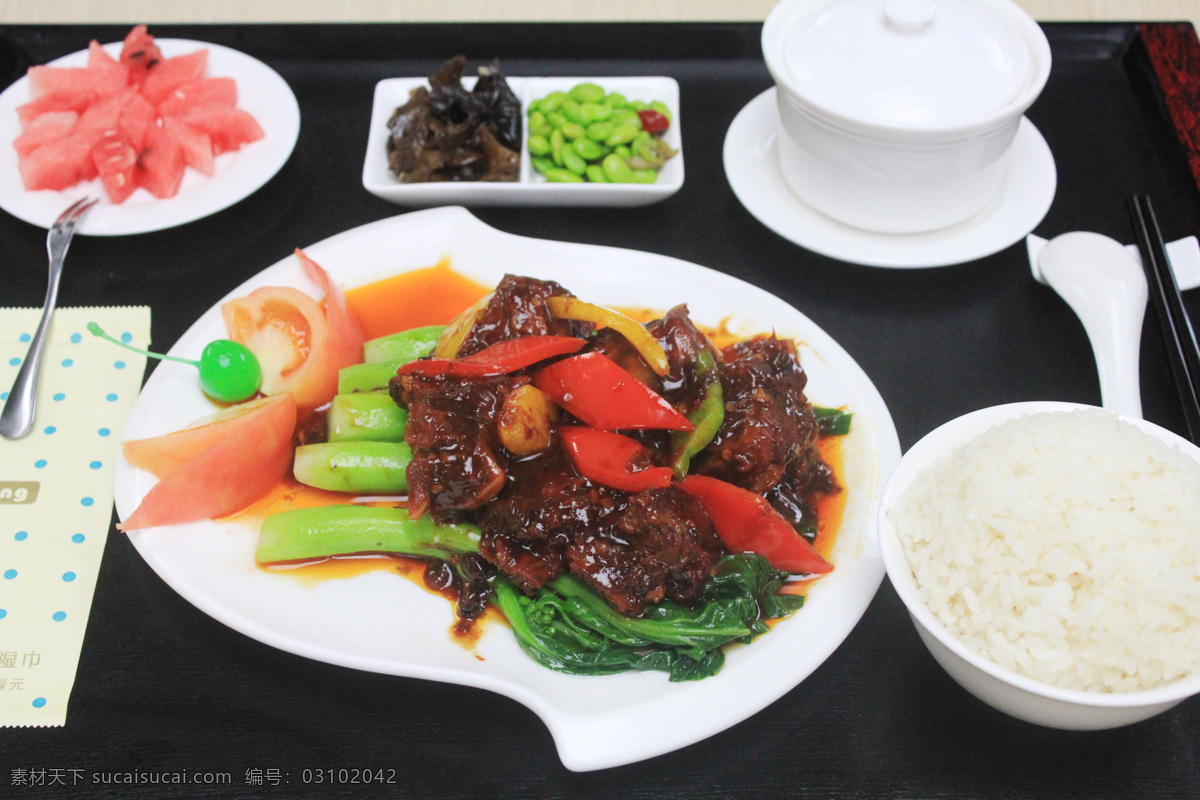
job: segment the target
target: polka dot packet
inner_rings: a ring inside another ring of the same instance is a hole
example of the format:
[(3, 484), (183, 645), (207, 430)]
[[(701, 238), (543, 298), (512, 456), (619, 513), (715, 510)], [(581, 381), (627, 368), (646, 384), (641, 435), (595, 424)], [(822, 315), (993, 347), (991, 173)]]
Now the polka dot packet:
[[(0, 726), (62, 726), (65, 718), (113, 508), (114, 472), (124, 425), (140, 390), (147, 358), (91, 335), (86, 326), (91, 321), (129, 345), (145, 349), (149, 346), (150, 310), (147, 306), (117, 308), (61, 308), (55, 312), (37, 394), (35, 429), (21, 440), (0, 440)], [(41, 316), (41, 309), (0, 309), (0, 399), (5, 401)]]

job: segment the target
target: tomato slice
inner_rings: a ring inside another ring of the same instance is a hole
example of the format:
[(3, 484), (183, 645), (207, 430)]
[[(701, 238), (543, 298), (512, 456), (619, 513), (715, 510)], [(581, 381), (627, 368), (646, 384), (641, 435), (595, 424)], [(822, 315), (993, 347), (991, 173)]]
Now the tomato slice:
[(294, 252), (308, 275), (326, 293), (323, 305), (302, 291), (289, 287), (262, 287), (241, 298), (223, 303), (222, 311), (229, 337), (250, 349), (259, 360), (263, 374), (262, 392), (267, 395), (292, 393), (301, 416), (329, 401), (337, 391), (338, 369), (361, 362), (365, 334), (357, 317), (348, 306), (341, 290), (321, 267), (298, 249)]
[(326, 368), (334, 364), (333, 371), (334, 394), (336, 392), (336, 372), (343, 366), (361, 362), (363, 358), (363, 344), (366, 338), (363, 326), (357, 315), (349, 305), (342, 290), (321, 266), (311, 259), (297, 247), (294, 251), (311, 280), (318, 284), (325, 295), (324, 306), (326, 318), (327, 339), (321, 351), (325, 362), (321, 365)]
[(289, 405), (294, 409), (294, 402), (288, 394), (273, 397), (261, 398), (229, 407), (194, 422), (185, 428), (165, 435), (122, 442), (122, 453), (129, 463), (162, 479), (224, 438), (245, 437), (245, 430), (262, 424), (262, 417), (280, 413)]
[(165, 474), (151, 489), (134, 512), (117, 527), (125, 531), (187, 522), (227, 515), (240, 510), (264, 495), (286, 475), (292, 460), (292, 436), (296, 422), (296, 404), (290, 393), (246, 404), (241, 414), (221, 415), (173, 434), (123, 444), (126, 456), (136, 466), (148, 463)]
[(775, 567), (795, 575), (819, 575), (831, 572), (834, 568), (762, 496), (724, 481), (706, 476), (690, 475), (677, 485), (698, 499), (710, 518), (718, 535), (730, 550), (736, 552), (754, 552), (764, 557)]
[(315, 345), (325, 339), (324, 313), (317, 302), (302, 291), (289, 287), (262, 287), (241, 298), (223, 303), (222, 311), (230, 338), (244, 345), (253, 352), (260, 363), (263, 373), (263, 394), (272, 395), (290, 391), (303, 375), (303, 369)]

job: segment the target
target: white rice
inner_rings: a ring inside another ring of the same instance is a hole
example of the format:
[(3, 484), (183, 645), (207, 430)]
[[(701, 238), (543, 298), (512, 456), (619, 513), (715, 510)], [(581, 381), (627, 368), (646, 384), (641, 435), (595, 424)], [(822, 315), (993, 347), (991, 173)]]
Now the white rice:
[(1129, 692), (1170, 683), (1200, 668), (1200, 463), (1101, 409), (1032, 414), (993, 428), (919, 475), (890, 513), (923, 599), (937, 619), (971, 648), (1000, 665), (1052, 686), (1095, 692)]

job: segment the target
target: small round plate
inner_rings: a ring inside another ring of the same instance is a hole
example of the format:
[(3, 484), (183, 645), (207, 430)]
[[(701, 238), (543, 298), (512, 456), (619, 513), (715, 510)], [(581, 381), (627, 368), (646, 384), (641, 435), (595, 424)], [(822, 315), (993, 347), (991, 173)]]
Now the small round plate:
[(986, 257), (1019, 241), (1043, 219), (1055, 196), (1057, 180), (1054, 158), (1043, 137), (1028, 119), (1022, 119), (1011, 152), (1011, 158), (999, 196), (985, 209), (967, 221), (936, 231), (913, 234), (879, 234), (842, 224), (802, 202), (785, 182), (778, 167), (777, 141), (779, 126), (774, 87), (759, 95), (737, 114), (727, 133), (724, 145), (725, 174), (737, 198), (754, 217), (779, 235), (803, 247), (835, 259), (869, 266), (907, 269), (946, 266)]
[[(11, 147), (0, 146), (0, 208), (29, 223), (47, 229), (73, 201), (86, 196), (101, 198), (76, 231), (85, 235), (112, 236), (146, 233), (171, 228), (214, 214), (249, 196), (278, 172), (290, 157), (299, 134), (300, 118), (297, 100), (285, 80), (262, 62), (239, 51), (210, 43), (178, 39), (155, 39), (165, 58), (205, 49), (209, 50), (208, 73), (211, 77), (231, 76), (238, 82), (238, 106), (254, 116), (265, 132), (264, 138), (237, 151), (216, 156), (213, 177), (204, 176), (189, 167), (177, 196), (158, 200), (141, 188), (121, 204), (110, 203), (99, 179), (81, 183), (62, 191), (26, 191), (21, 181), (16, 151)], [(0, 95), (0, 142), (11, 143), (22, 132), (15, 108), (31, 100), (28, 77), (21, 77)], [(53, 67), (81, 67), (87, 64), (87, 49), (50, 62)], [(122, 42), (106, 44), (104, 49), (116, 58), (121, 50)]]

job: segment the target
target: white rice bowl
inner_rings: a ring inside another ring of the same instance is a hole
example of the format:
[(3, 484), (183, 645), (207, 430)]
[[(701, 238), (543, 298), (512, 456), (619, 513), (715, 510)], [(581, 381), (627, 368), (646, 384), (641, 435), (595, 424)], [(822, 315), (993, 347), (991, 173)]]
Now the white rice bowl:
[(919, 594), (934, 617), (969, 648), (998, 665), (1042, 683), (1065, 689), (1104, 693), (1142, 691), (1176, 681), (1200, 669), (1200, 463), (1099, 408), (1031, 414), (997, 425), (916, 476), (887, 514), (911, 567)]

